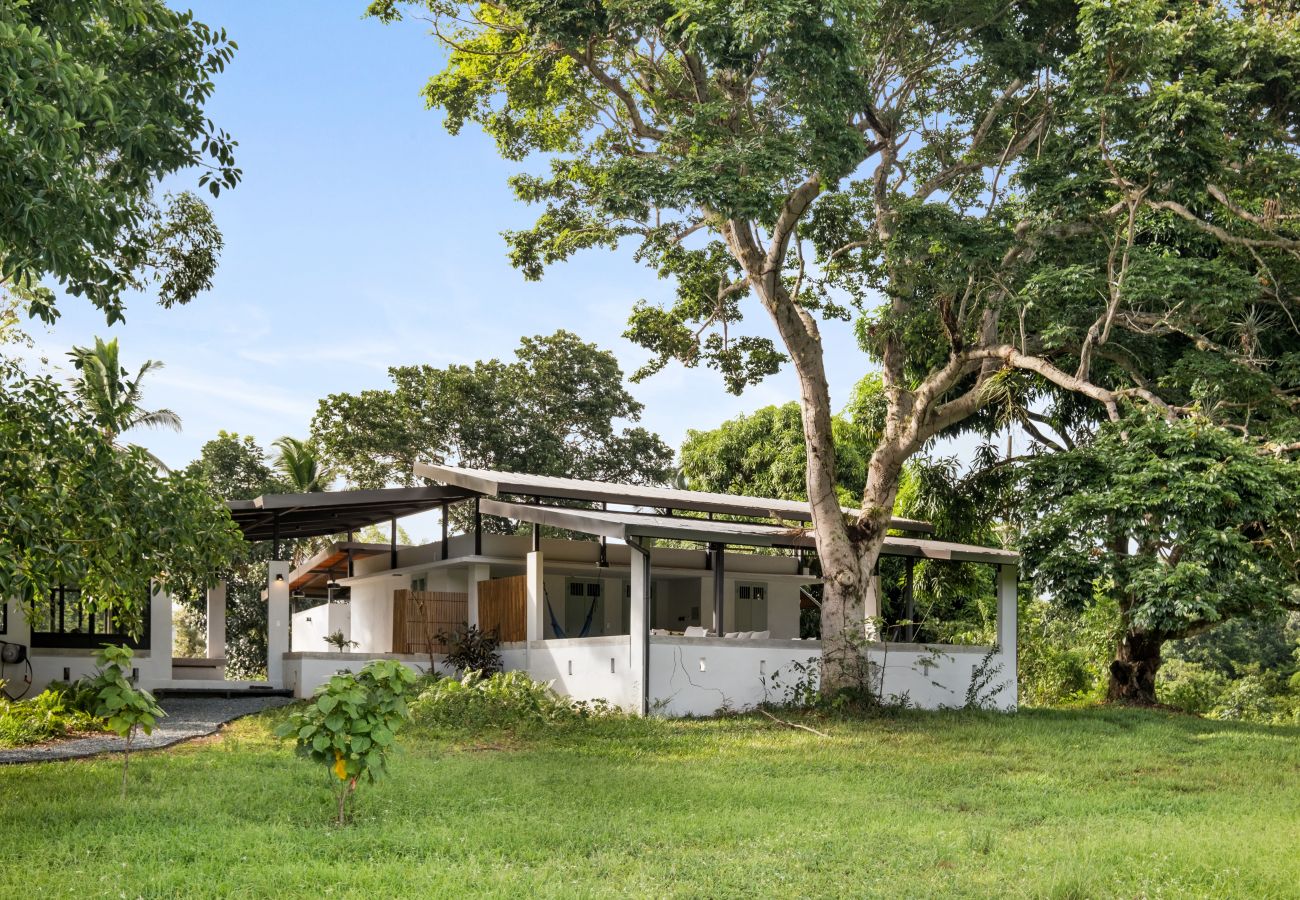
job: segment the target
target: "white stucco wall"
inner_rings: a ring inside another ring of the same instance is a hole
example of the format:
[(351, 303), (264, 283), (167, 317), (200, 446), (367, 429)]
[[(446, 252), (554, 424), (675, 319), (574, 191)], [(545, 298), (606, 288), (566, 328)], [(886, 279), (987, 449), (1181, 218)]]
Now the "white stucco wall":
[(424, 673), (429, 668), (429, 658), (425, 656), (375, 653), (369, 654), (356, 652), (344, 653), (291, 652), (284, 655), (285, 686), (294, 691), (294, 696), (300, 698), (312, 696), (318, 687), (340, 672), (357, 672), (371, 661), (379, 659), (398, 659), (418, 674)]
[(325, 637), (341, 630), (346, 638), (351, 639), (351, 609), (350, 604), (336, 602), (323, 604), (297, 613), (292, 616), (291, 635), (291, 652), (325, 652), (331, 649), (330, 645), (326, 644)]
[(629, 709), (635, 704), (637, 684), (631, 671), (630, 639), (625, 635), (588, 638), (535, 641), (526, 646), (523, 642), (503, 646), (501, 653), (504, 666), (509, 670), (527, 671), (534, 680), (552, 682), (556, 692), (581, 700), (603, 699), (616, 706)]

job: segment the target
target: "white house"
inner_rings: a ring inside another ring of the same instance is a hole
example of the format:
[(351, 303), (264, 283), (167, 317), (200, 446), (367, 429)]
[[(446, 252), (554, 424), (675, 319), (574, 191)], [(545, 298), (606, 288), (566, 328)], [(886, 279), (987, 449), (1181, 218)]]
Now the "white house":
[[(430, 509), (442, 510), (441, 539), (418, 547), (339, 541), (296, 569), (280, 559), (268, 564), (268, 677), (265, 687), (288, 689), (304, 697), (340, 668), (356, 669), (373, 658), (398, 658), (422, 669), (439, 660), (443, 645), (438, 635), (471, 624), (498, 630), (505, 667), (524, 671), (577, 699), (602, 699), (634, 711), (697, 715), (750, 706), (774, 697), (773, 680), (789, 682), (795, 663), (815, 668), (821, 653), (820, 641), (800, 639), (800, 609), (815, 606), (815, 547), (804, 503), (420, 464), (415, 473), (433, 484), (423, 488), (271, 496), (228, 504), (248, 539), (281, 542), (284, 538), (348, 533), (371, 524)], [(884, 548), (886, 555), (992, 566), (996, 571), (997, 644), (991, 647), (874, 641), (866, 646), (875, 688), (923, 707), (961, 706), (976, 671), (995, 671), (983, 700), (1003, 710), (1016, 705), (1016, 555), (1004, 550), (938, 541), (925, 523), (897, 520)], [(201, 688), (192, 666), (161, 659), (141, 666), (140, 680), (152, 688)], [(209, 593), (209, 656), (219, 660), (224, 640), (223, 592), (219, 585)], [(158, 600), (151, 621), (151, 638), (170, 633), (169, 605)], [(290, 599), (297, 593), (323, 595), (326, 601), (290, 616)], [(355, 643), (346, 654), (328, 648), (323, 637), (338, 630)], [(42, 675), (60, 676), (45, 652), (38, 667)], [(511, 522), (510, 535), (483, 526), (494, 519)], [(450, 534), (453, 517), (465, 522), (464, 533)]]

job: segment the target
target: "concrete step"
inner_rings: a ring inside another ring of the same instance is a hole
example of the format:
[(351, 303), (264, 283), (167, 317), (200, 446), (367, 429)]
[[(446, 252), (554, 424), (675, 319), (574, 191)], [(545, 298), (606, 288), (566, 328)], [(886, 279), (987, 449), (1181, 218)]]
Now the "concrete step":
[(174, 697), (217, 697), (228, 698), (273, 696), (271, 697), (292, 697), (294, 692), (290, 689), (276, 688), (269, 685), (253, 683), (227, 682), (195, 679), (186, 681), (174, 680), (166, 685), (155, 688), (152, 692), (157, 698)]

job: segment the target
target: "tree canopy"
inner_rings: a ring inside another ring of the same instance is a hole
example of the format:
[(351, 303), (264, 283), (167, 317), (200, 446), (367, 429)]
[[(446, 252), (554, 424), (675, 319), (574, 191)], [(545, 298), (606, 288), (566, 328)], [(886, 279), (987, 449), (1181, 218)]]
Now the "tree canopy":
[[(841, 644), (877, 606), (871, 577), (908, 460), (954, 429), (989, 426), (996, 406), (1053, 395), (1061, 422), (1119, 420), (1132, 408), (1152, 408), (1169, 420), (1194, 415), (1222, 372), (1235, 373), (1225, 397), (1243, 417), (1295, 415), (1296, 304), (1291, 290), (1300, 237), (1284, 199), (1297, 193), (1296, 76), (1300, 71), (1300, 22), (1282, 2), (1049, 0), (910, 3), (902, 0), (787, 0), (783, 2), (537, 3), (532, 0), (376, 0), (370, 12), (392, 20), (409, 4), (429, 13), (448, 57), (424, 89), (454, 134), (470, 122), (484, 128), (507, 160), (545, 154), (548, 172), (512, 178), (518, 199), (543, 207), (533, 227), (506, 233), (511, 260), (531, 279), (583, 248), (635, 245), (637, 256), (673, 282), (675, 300), (633, 308), (628, 334), (656, 354), (648, 372), (673, 360), (717, 367), (735, 391), (790, 362), (799, 380), (810, 501), (827, 588), (822, 634)], [(881, 369), (885, 413), (853, 523), (839, 513), (834, 426), (820, 328), (824, 318), (852, 318), (862, 348)], [(771, 320), (780, 345), (745, 333), (742, 321), (751, 300)], [(1270, 330), (1284, 346), (1249, 337)], [(823, 683), (842, 681), (830, 663)]]
[(614, 481), (657, 482), (666, 479), (673, 452), (656, 436), (640, 426), (619, 427), (619, 423), (638, 421), (643, 406), (628, 393), (616, 357), (566, 331), (521, 340), (513, 361), (491, 360), (439, 368), (426, 365), (390, 368), (393, 389), (331, 395), (320, 401), (312, 427), (313, 438), (344, 477), (360, 488), (414, 484), (414, 462), (441, 462), (476, 467)]
[(0, 507), (5, 511), (0, 532), (0, 595), (17, 599), (31, 617), (35, 604), (60, 585), (79, 585), (81, 601), (91, 613), (110, 611), (124, 631), (140, 633), (151, 581), (167, 587), (184, 582), (205, 584), (238, 550), (243, 540), (208, 481), (191, 472), (162, 475), (142, 448), (117, 448), (94, 416), (52, 378), (25, 376), (13, 361), (0, 362)]
[(87, 297), (112, 323), (122, 318), (124, 292), (156, 283), (163, 306), (187, 302), (209, 286), (223, 242), (207, 206), (190, 192), (158, 197), (157, 185), (163, 177), (192, 168), (203, 169), (198, 181), (215, 195), (242, 177), (233, 160), (234, 141), (203, 114), (214, 88), (213, 79), (231, 59), (236, 46), (225, 34), (158, 0), (26, 0), (0, 5), (0, 182), (0, 289), (21, 294), (31, 313), (50, 323), (57, 315), (53, 293), (38, 282), (51, 277), (73, 295)]

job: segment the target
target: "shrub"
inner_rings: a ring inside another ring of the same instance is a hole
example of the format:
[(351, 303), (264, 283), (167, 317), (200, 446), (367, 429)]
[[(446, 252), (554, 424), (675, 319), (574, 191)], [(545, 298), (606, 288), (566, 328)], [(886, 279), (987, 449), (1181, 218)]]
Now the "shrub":
[(1184, 711), (1199, 714), (1209, 713), (1217, 704), (1228, 682), (1222, 675), (1202, 664), (1173, 658), (1162, 665), (1157, 676), (1157, 697), (1160, 702)]
[(603, 701), (588, 703), (558, 696), (548, 683), (534, 681), (521, 671), (501, 672), (485, 677), (478, 671), (470, 671), (459, 678), (442, 678), (429, 682), (412, 704), (412, 717), (418, 724), (460, 729), (489, 728), (525, 728), (562, 722), (609, 713), (612, 709)]
[(68, 694), (63, 690), (52, 686), (37, 696), (22, 701), (10, 701), (0, 695), (0, 746), (18, 746), (39, 743), (76, 734), (104, 730), (102, 721), (69, 703)]
[(326, 643), (333, 647), (339, 652), (345, 652), (351, 647), (355, 647), (360, 646), (358, 642), (353, 640), (349, 640), (341, 629), (333, 632), (323, 638)]
[(93, 691), (95, 698), (94, 715), (106, 721), (108, 729), (124, 739), (121, 794), (126, 797), (129, 760), (132, 739), (138, 728), (150, 735), (158, 718), (166, 715), (149, 691), (135, 688), (128, 680), (125, 673), (130, 670), (133, 652), (129, 647), (108, 645), (99, 650), (96, 657), (101, 669), (96, 675), (86, 680), (87, 691)]
[(485, 675), (491, 675), (502, 670), (502, 660), (497, 650), (500, 642), (497, 630), (485, 631), (472, 624), (465, 630), (450, 634), (439, 632), (437, 638), (447, 644), (449, 648), (446, 658), (446, 664), (458, 674), (476, 671)]
[(417, 680), (416, 674), (396, 660), (378, 660), (367, 664), (358, 674), (340, 673), (317, 691), (310, 704), (289, 716), (275, 731), (280, 738), (294, 737), (298, 755), (327, 766), (332, 775), (331, 784), (337, 799), (337, 825), (345, 825), (348, 801), (354, 793), (360, 778), (364, 776), (372, 783), (386, 773), (388, 755), (396, 733), (410, 718), (406, 697)]

